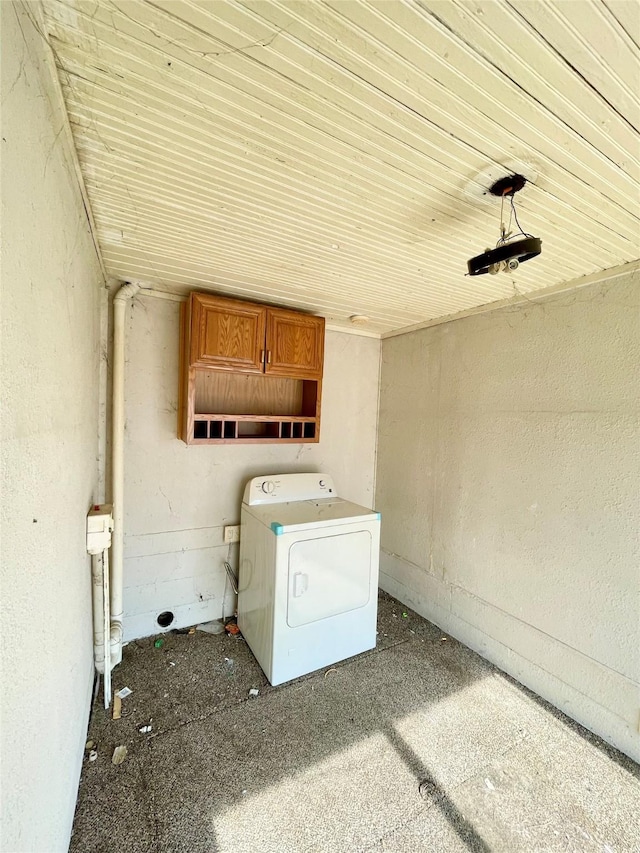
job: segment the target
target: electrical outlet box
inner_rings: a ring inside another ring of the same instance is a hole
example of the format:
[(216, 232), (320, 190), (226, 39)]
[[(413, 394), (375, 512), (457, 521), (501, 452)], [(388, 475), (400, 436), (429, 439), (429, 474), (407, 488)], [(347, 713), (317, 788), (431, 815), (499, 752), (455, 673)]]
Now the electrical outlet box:
[(235, 526), (224, 526), (224, 543), (234, 543), (240, 541), (240, 524)]
[(99, 554), (111, 546), (111, 533), (114, 529), (114, 525), (111, 505), (94, 505), (87, 515), (86, 525), (87, 537), (87, 549), (88, 553), (95, 555)]

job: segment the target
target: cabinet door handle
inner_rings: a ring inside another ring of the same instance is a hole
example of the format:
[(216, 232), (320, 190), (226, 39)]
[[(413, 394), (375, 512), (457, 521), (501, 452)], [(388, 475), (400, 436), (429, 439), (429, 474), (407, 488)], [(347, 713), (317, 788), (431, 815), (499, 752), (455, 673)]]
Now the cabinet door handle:
[(271, 351), (269, 350), (267, 350), (267, 364), (271, 364)]
[(264, 365), (265, 363), (265, 356), (266, 352), (263, 348), (261, 351), (260, 359), (260, 363)]

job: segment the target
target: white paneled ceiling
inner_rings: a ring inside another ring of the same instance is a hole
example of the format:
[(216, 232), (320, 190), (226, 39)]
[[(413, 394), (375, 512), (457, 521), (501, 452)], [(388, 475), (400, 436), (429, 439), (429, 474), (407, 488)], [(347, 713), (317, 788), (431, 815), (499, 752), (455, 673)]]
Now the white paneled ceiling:
[[(310, 310), (341, 324), (354, 314), (368, 315), (370, 330), (383, 332), (560, 283), (634, 260), (640, 255), (640, 102), (640, 5), (633, 0), (473, 0), (366, 0), (236, 0), (99, 0), (45, 0), (45, 27), (56, 61), (105, 266), (113, 277), (139, 279), (170, 290), (208, 289)], [(543, 253), (511, 275), (465, 277), (467, 259), (496, 243), (501, 202), (483, 195), (490, 180), (516, 170), (531, 180), (516, 199), (522, 227), (543, 239)]]

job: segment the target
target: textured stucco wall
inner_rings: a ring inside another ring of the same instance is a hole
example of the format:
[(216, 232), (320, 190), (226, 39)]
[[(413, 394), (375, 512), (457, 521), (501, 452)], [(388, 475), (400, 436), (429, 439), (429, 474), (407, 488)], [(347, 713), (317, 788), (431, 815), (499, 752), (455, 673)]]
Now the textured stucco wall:
[[(264, 474), (324, 470), (333, 475), (341, 495), (365, 506), (373, 505), (380, 345), (377, 339), (329, 331), (326, 335), (322, 409), (321, 439), (318, 444), (219, 446), (187, 446), (176, 437), (177, 423), (179, 303), (139, 295), (129, 310), (127, 325), (125, 483), (125, 634), (128, 639), (157, 632), (156, 616), (165, 609), (175, 613), (174, 627), (221, 617), (225, 577), (223, 561), (228, 558), (237, 569), (237, 546), (223, 545), (223, 525), (239, 523), (242, 492), (247, 479)], [(226, 613), (233, 611), (234, 601), (230, 584), (227, 588)]]
[[(99, 297), (102, 279), (62, 123), (63, 118), (44, 44), (23, 7), (5, 1), (0, 6), (2, 21), (2, 214), (3, 239), (1, 337), (2, 365), (2, 492), (0, 589), (2, 634), (0, 644), (1, 813), (0, 850), (36, 853), (67, 850), (85, 741), (93, 673), (89, 559), (85, 547), (85, 515), (96, 495), (98, 428)], [(37, 4), (30, 4), (29, 14), (38, 14)]]
[(382, 586), (487, 657), (579, 721), (634, 757), (640, 757), (638, 729), (640, 706), (640, 565), (638, 545), (640, 469), (638, 431), (639, 343), (638, 276), (630, 274), (612, 282), (592, 286), (540, 302), (486, 313), (383, 341), (376, 506), (382, 513)]

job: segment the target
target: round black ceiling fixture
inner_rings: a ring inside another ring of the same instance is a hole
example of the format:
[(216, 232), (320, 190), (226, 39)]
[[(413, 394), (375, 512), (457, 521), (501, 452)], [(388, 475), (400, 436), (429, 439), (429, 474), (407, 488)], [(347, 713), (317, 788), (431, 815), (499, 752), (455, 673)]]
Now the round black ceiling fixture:
[(468, 261), (469, 275), (479, 275), (487, 273), (495, 274), (501, 270), (512, 271), (518, 268), (519, 264), (541, 254), (541, 239), (534, 237), (525, 237), (525, 238), (500, 245), (494, 249), (490, 249)]
[[(468, 260), (468, 275), (495, 274), (499, 272), (514, 272), (520, 264), (540, 254), (542, 243), (540, 239), (523, 231), (519, 223), (514, 202), (514, 195), (526, 185), (526, 178), (520, 174), (511, 174), (499, 179), (490, 187), (489, 192), (493, 195), (501, 198), (500, 236), (494, 249), (488, 249), (483, 253)], [(509, 198), (511, 209), (508, 228), (510, 228), (513, 218), (518, 230), (514, 233), (504, 225), (503, 217), (505, 196)]]

